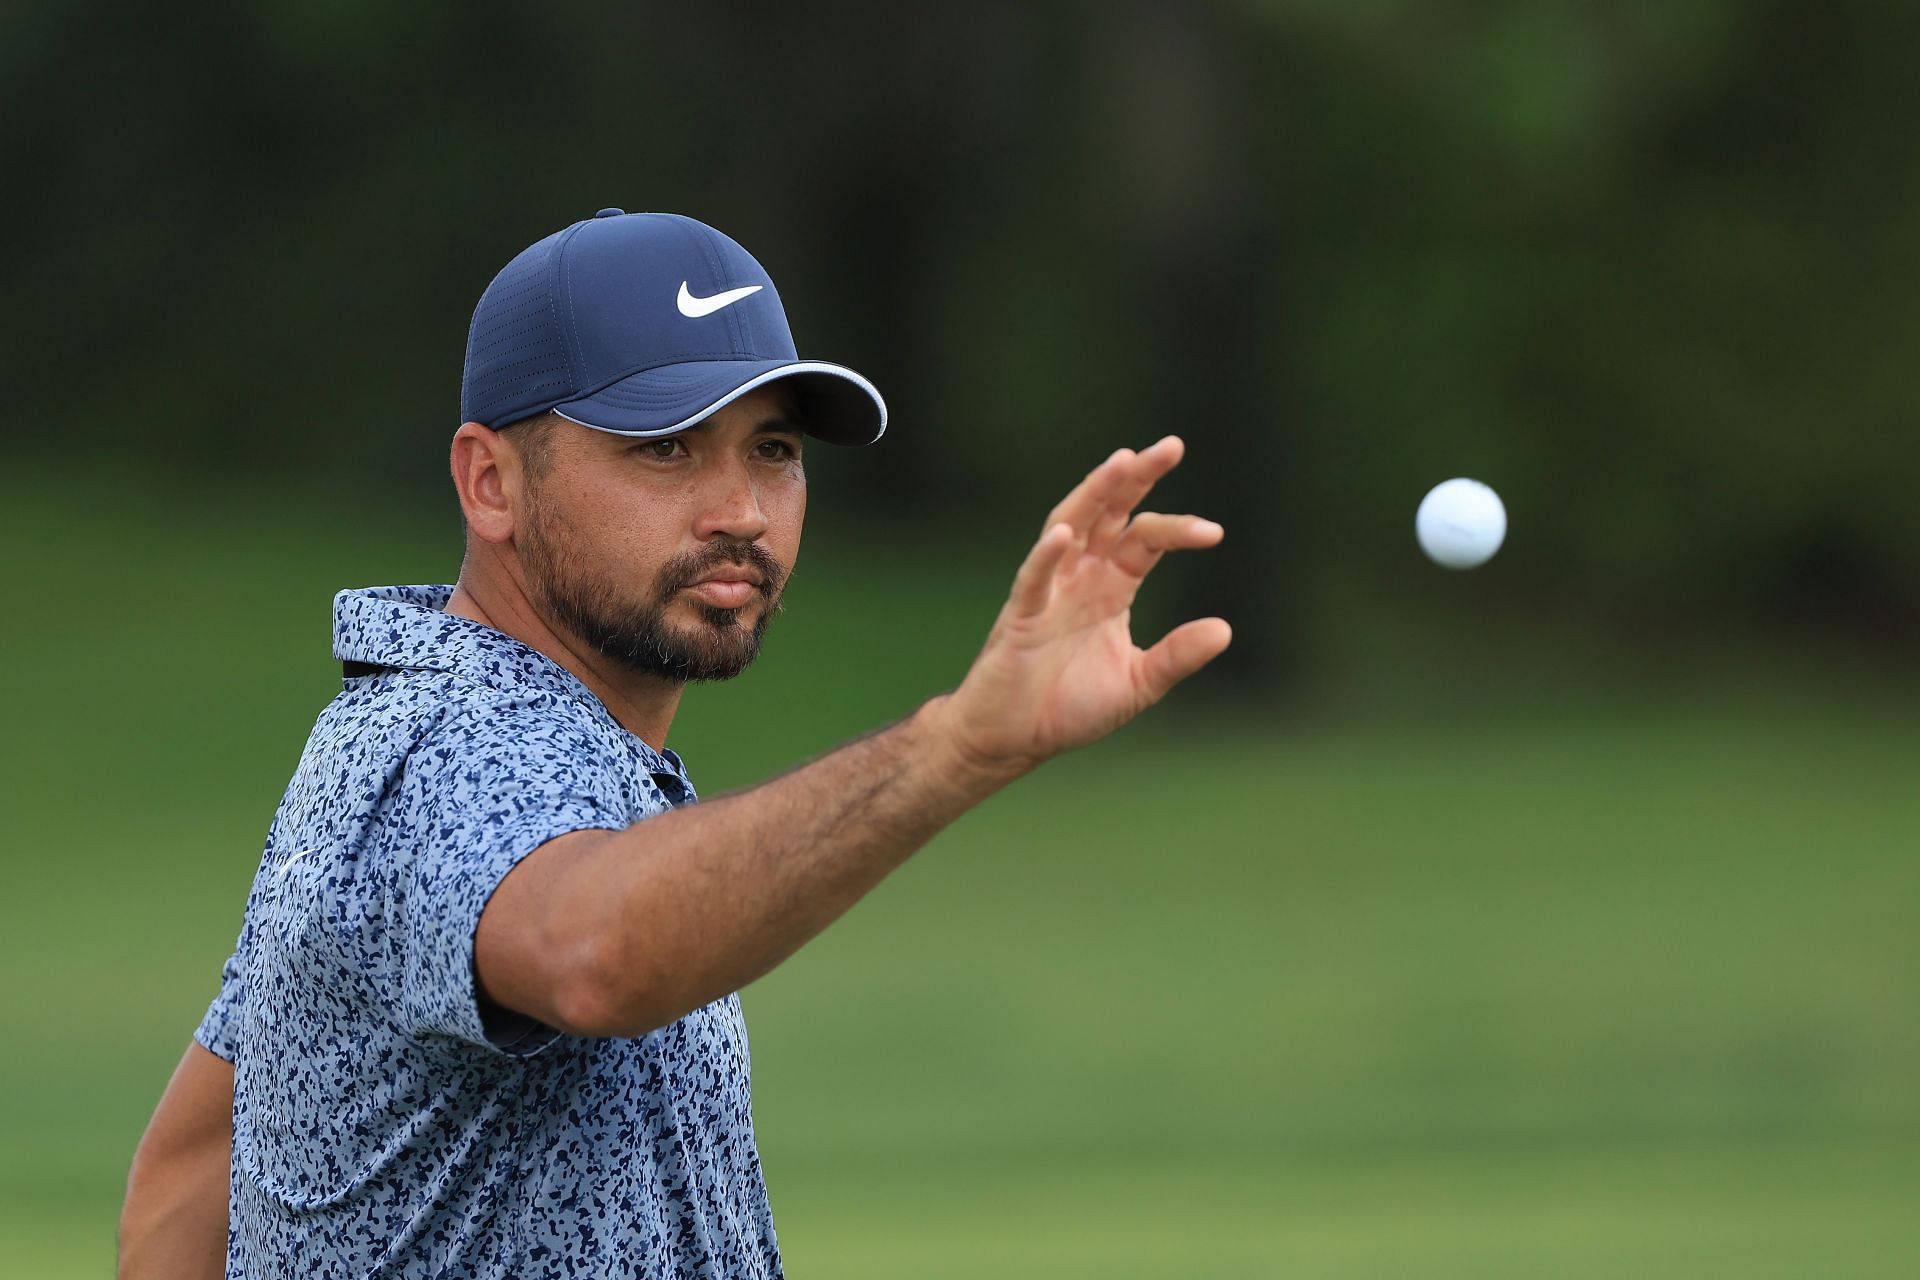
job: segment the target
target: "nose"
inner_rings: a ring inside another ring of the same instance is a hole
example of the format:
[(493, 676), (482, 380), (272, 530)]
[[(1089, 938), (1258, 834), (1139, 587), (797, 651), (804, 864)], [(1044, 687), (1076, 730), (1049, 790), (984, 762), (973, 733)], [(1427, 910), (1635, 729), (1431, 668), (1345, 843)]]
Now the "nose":
[(767, 532), (768, 522), (762, 509), (753, 476), (743, 460), (732, 460), (710, 469), (694, 529), (695, 535), (703, 541), (718, 537), (728, 537), (750, 542), (756, 541)]

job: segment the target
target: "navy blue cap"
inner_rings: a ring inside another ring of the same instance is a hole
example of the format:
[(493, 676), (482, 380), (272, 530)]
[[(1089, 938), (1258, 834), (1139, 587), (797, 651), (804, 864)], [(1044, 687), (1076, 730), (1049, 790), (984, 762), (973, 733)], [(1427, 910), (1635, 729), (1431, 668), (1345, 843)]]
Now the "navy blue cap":
[(711, 227), (684, 216), (605, 209), (529, 246), (496, 275), (476, 306), (469, 334), (462, 391), (462, 418), (496, 428), (548, 410), (595, 429), (633, 437), (663, 436), (687, 429), (741, 395), (774, 380), (788, 381), (795, 391), (800, 423), (807, 432), (834, 443), (868, 444), (882, 436), (888, 419), (884, 400), (869, 381), (844, 366), (799, 358), (778, 294), (766, 270), (737, 243)]

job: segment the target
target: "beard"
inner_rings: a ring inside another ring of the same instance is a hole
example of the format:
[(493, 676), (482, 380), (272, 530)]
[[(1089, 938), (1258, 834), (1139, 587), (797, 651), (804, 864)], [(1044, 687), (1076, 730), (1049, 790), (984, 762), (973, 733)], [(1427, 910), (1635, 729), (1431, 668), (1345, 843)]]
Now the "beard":
[[(766, 628), (781, 609), (785, 572), (771, 554), (753, 542), (722, 538), (674, 558), (661, 568), (648, 595), (639, 601), (619, 600), (612, 585), (582, 572), (594, 563), (592, 557), (578, 554), (564, 525), (549, 521), (543, 504), (534, 504), (520, 548), (535, 603), (549, 622), (557, 624), (606, 658), (634, 672), (677, 683), (726, 680), (741, 674), (757, 658)], [(691, 626), (676, 625), (666, 615), (678, 592), (725, 566), (749, 566), (763, 577), (757, 592), (762, 606), (750, 625), (741, 616), (755, 603), (723, 609), (689, 597), (697, 621)]]

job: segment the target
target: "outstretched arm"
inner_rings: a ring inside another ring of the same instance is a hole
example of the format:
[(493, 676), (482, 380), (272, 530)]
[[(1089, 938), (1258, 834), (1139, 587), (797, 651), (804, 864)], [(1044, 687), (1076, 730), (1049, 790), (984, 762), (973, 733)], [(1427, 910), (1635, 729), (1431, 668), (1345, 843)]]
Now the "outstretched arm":
[(910, 717), (753, 789), (656, 817), (622, 831), (579, 831), (552, 840), (529, 855), (503, 880), (479, 918), (474, 960), (481, 987), (493, 1001), (576, 1035), (639, 1035), (674, 1019), (763, 975), (816, 935), (957, 815), (1052, 756), (1096, 740), (1128, 721), (1226, 648), (1231, 630), (1217, 617), (1188, 622), (1144, 652), (1131, 641), (1128, 614), (1140, 584), (1166, 551), (1210, 547), (1224, 536), (1219, 526), (1196, 517), (1134, 512), (1152, 486), (1178, 463), (1184, 446), (1172, 436), (1143, 451), (1120, 450), (1087, 477), (1050, 515), (980, 653), (958, 689), (925, 703)]
[(168, 1085), (135, 1154), (119, 1226), (119, 1280), (215, 1280), (224, 1275), (227, 1252), (233, 1092), (233, 1066), (196, 1043), (190, 1044)]

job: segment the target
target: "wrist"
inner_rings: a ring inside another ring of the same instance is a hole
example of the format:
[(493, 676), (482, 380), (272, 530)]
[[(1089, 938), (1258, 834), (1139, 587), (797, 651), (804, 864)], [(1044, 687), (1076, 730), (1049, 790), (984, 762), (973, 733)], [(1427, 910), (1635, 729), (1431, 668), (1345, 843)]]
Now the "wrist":
[(1040, 762), (999, 757), (982, 752), (971, 744), (956, 722), (951, 693), (941, 693), (922, 704), (909, 720), (923, 746), (928, 764), (945, 782), (963, 795), (967, 804), (977, 803), (1032, 770)]

